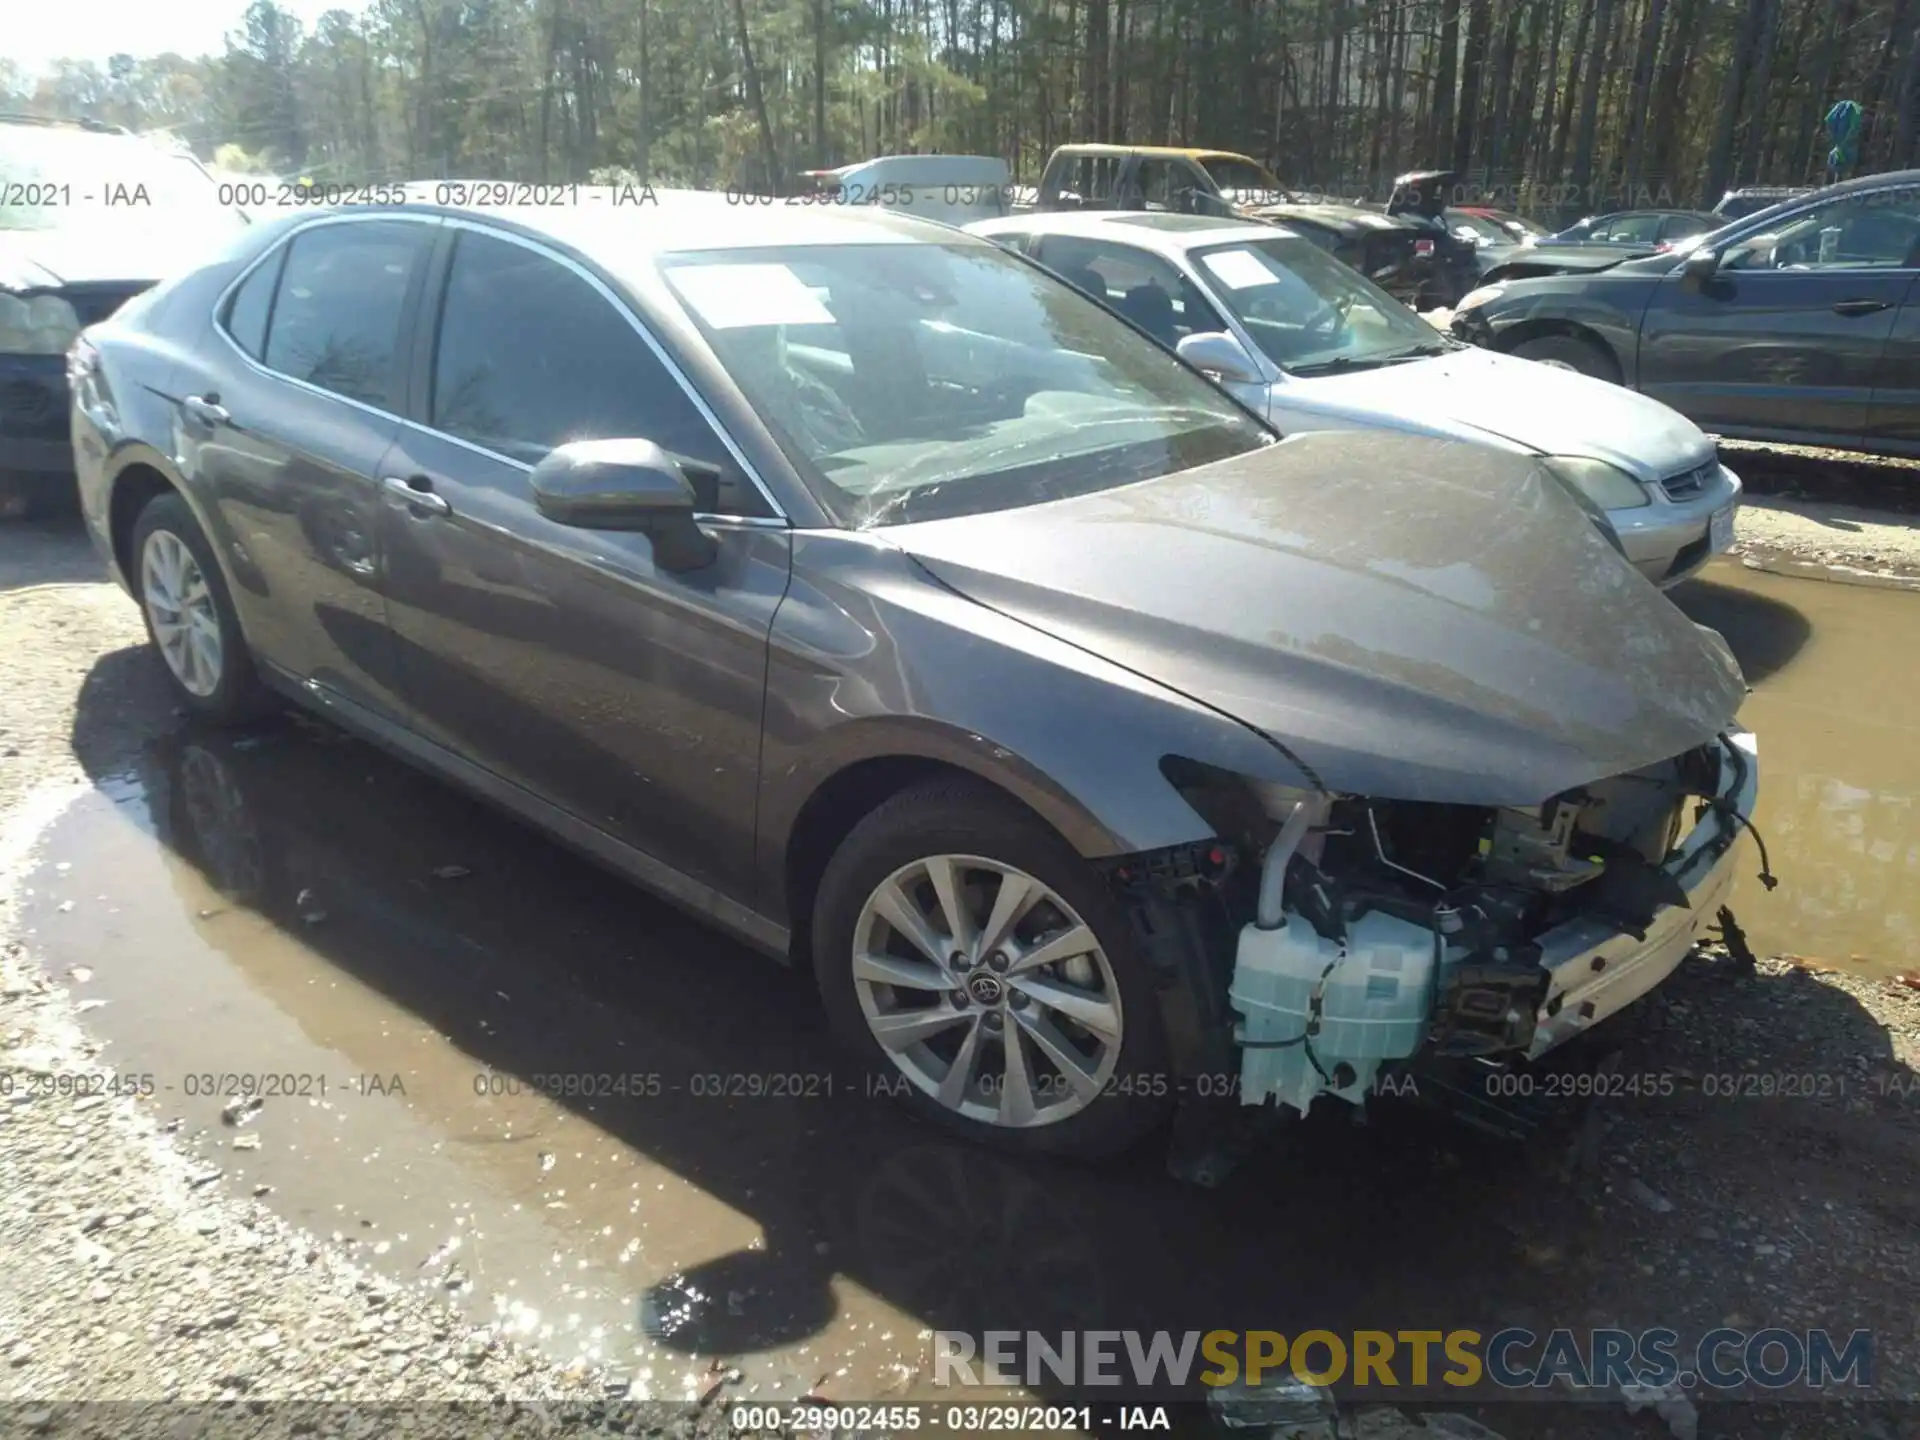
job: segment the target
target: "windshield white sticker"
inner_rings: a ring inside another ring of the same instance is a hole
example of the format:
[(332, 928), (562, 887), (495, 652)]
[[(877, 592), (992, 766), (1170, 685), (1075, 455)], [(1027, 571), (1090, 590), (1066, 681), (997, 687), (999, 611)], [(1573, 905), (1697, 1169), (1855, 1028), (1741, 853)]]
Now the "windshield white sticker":
[(809, 287), (784, 264), (711, 264), (673, 267), (667, 272), (682, 298), (704, 323), (715, 329), (781, 325), (835, 324), (833, 317)]
[(1235, 290), (1273, 284), (1276, 278), (1266, 264), (1252, 252), (1240, 249), (1210, 253), (1202, 258), (1209, 271), (1222, 283)]

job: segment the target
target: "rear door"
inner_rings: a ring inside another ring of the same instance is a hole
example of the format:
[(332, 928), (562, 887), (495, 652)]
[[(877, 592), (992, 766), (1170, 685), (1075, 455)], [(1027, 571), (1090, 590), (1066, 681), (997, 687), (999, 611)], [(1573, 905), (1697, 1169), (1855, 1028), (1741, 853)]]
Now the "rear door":
[(1640, 389), (1714, 431), (1852, 448), (1865, 442), (1890, 338), (1915, 276), (1915, 242), (1920, 239), (1920, 187), (1906, 186), (1837, 196), (1729, 237), (1718, 274), (1694, 286), (1671, 274), (1659, 286), (1643, 320), (1639, 357)]
[(232, 544), (236, 580), (234, 599), (253, 650), (282, 671), (391, 720), (400, 716), (387, 633), (378, 529), (380, 464), (400, 427), (403, 334), (416, 307), (438, 221), (430, 217), (337, 217), (301, 229), (262, 258), (225, 297), (212, 322), (216, 333), (181, 364), (180, 461), (211, 499)]
[[(391, 620), (412, 723), (423, 735), (589, 827), (739, 900), (748, 896), (769, 626), (788, 579), (788, 530), (639, 320), (597, 277), (533, 242), (457, 224), (435, 268), (413, 389), (414, 415), (390, 457), (380, 531), (390, 556)], [(646, 535), (561, 526), (538, 512), (528, 471), (556, 445), (588, 438), (647, 438), (679, 457), (696, 485), (719, 556), (698, 572), (660, 569)]]

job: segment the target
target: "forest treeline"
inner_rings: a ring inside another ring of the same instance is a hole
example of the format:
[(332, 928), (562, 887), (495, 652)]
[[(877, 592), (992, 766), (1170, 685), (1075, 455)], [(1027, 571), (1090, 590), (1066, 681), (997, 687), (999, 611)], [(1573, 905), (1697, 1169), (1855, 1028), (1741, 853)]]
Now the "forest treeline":
[(172, 132), (224, 166), (335, 181), (454, 178), (578, 181), (616, 177), (666, 185), (791, 187), (796, 173), (882, 153), (934, 151), (999, 154), (1031, 181), (1056, 143), (1093, 140), (1221, 146), (1255, 155), (1296, 187), (1379, 198), (1402, 169), (1454, 168), (1467, 192), (1534, 213), (1588, 212), (1623, 203), (1709, 204), (1731, 184), (1816, 182), (1827, 175), (1827, 108), (1849, 98), (1865, 111), (1855, 173), (1920, 165), (1920, 0), (383, 0), (328, 12), (310, 30), (271, 0), (255, 0), (219, 56), (66, 61), (31, 79), (0, 59), (0, 103)]

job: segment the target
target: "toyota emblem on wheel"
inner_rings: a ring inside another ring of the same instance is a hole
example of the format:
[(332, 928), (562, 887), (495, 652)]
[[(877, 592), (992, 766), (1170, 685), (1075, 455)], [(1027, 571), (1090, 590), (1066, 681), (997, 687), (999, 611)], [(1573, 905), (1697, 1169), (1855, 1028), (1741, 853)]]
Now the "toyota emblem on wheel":
[(994, 1005), (1000, 1002), (1004, 992), (1004, 987), (1001, 981), (993, 974), (981, 973), (975, 975), (968, 981), (967, 990), (972, 999), (980, 1005)]

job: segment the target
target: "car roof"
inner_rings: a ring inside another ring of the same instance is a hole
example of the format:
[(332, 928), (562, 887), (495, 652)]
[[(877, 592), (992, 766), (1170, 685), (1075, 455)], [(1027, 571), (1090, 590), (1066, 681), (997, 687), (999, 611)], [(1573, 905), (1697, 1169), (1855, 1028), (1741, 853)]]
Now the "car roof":
[(1284, 213), (1304, 220), (1330, 224), (1350, 224), (1357, 221), (1371, 229), (1398, 229), (1413, 228), (1414, 223), (1399, 215), (1390, 215), (1383, 210), (1360, 204), (1338, 201), (1311, 201), (1302, 200), (1280, 202), (1260, 207), (1261, 213)]
[(1106, 238), (1128, 243), (1174, 257), (1204, 245), (1227, 244), (1247, 238), (1250, 232), (1263, 237), (1288, 234), (1283, 228), (1254, 221), (1150, 212), (1063, 212), (1041, 212), (976, 222), (963, 228), (975, 234), (990, 237), (1027, 234), (1056, 235), (1077, 238)]
[(1088, 143), (1064, 145), (1056, 148), (1055, 155), (1084, 156), (1123, 156), (1133, 154), (1168, 157), (1177, 157), (1199, 160), (1216, 158), (1246, 161), (1264, 169), (1268, 167), (1242, 153), (1203, 147), (1184, 147)]
[[(618, 270), (624, 260), (674, 253), (822, 245), (951, 242), (960, 230), (879, 206), (793, 206), (720, 192), (648, 190), (641, 186), (580, 186), (577, 204), (460, 204), (411, 199), (405, 204), (380, 208), (379, 213), (437, 216), (484, 221), (572, 247)], [(366, 215), (374, 212), (362, 205), (301, 211), (309, 219), (322, 215)], [(440, 182), (413, 182), (408, 190), (416, 195)]]
[(1920, 185), (1920, 168), (1861, 176), (1824, 187), (1805, 189), (1798, 187), (1751, 187), (1730, 192), (1730, 195), (1762, 195), (1777, 194), (1783, 199), (1801, 198), (1812, 195), (1835, 196), (1892, 185)]
[(949, 177), (957, 183), (964, 183), (967, 177), (991, 176), (1003, 178), (1011, 173), (1006, 160), (991, 156), (948, 154), (909, 154), (880, 156), (825, 170), (812, 170), (800, 172), (807, 178), (835, 177), (845, 181), (864, 174), (884, 174), (898, 172)]
[(1581, 222), (1609, 220), (1641, 216), (1682, 216), (1704, 219), (1720, 219), (1711, 212), (1682, 207), (1664, 206), (1650, 206), (1598, 213)]

